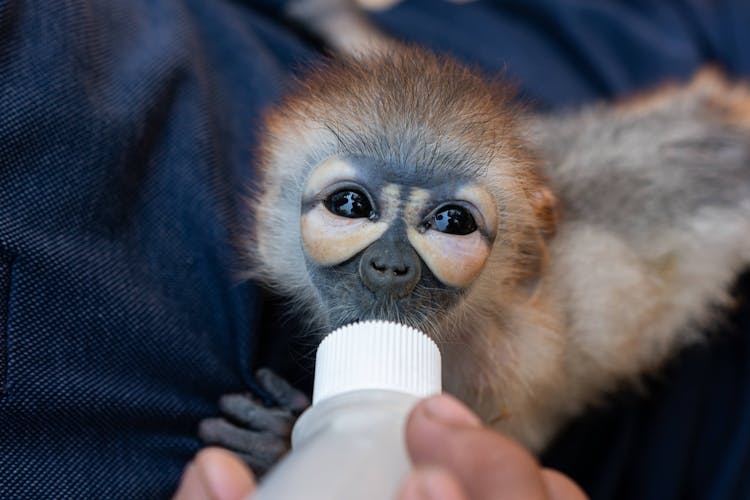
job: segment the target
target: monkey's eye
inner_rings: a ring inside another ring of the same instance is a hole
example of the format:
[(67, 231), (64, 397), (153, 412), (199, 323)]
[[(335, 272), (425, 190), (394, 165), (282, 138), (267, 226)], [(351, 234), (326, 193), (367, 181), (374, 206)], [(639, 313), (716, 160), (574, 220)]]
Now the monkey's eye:
[(329, 211), (334, 214), (342, 217), (351, 218), (372, 218), (374, 215), (374, 211), (367, 196), (360, 191), (351, 189), (342, 189), (330, 195), (324, 200), (324, 204)]
[(439, 209), (428, 223), (428, 227), (432, 227), (437, 230), (444, 233), (458, 235), (467, 235), (477, 230), (477, 225), (475, 220), (471, 213), (466, 209), (457, 205), (447, 205)]

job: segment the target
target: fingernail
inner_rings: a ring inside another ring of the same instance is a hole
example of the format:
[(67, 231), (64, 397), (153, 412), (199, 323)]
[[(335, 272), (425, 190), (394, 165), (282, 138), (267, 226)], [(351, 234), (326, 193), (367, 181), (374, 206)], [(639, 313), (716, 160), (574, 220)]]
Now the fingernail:
[(477, 427), (481, 426), (481, 420), (461, 403), (453, 397), (445, 395), (439, 395), (426, 400), (424, 403), (425, 414), (430, 418), (443, 424)]

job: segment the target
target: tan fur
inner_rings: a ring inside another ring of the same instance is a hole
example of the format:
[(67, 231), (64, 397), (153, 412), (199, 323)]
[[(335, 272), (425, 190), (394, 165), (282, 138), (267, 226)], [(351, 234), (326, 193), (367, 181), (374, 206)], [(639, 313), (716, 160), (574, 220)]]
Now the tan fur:
[(712, 102), (718, 112), (726, 115), (729, 122), (739, 126), (750, 126), (748, 120), (750, 116), (750, 93), (747, 86), (732, 84), (721, 71), (713, 67), (706, 67), (697, 72), (688, 84), (682, 84), (678, 82), (670, 82), (661, 84), (658, 88), (646, 90), (623, 99), (613, 105), (613, 109), (625, 114), (649, 113), (664, 107), (672, 106), (680, 100), (693, 99), (697, 96), (701, 96)]

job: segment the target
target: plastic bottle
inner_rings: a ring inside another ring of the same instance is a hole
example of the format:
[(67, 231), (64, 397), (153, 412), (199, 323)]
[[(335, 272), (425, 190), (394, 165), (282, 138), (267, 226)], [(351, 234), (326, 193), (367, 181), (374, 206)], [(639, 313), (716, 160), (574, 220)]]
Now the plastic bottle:
[(406, 474), (411, 466), (404, 440), (405, 423), (409, 412), (419, 399), (441, 391), (440, 354), (434, 342), (421, 332), (399, 324), (382, 322), (367, 322), (349, 325), (334, 331), (321, 342), (317, 352), (313, 401), (313, 405), (300, 416), (292, 431), (292, 450), (268, 475), (252, 498), (256, 500), (334, 500), (338, 499), (387, 500), (395, 497)]

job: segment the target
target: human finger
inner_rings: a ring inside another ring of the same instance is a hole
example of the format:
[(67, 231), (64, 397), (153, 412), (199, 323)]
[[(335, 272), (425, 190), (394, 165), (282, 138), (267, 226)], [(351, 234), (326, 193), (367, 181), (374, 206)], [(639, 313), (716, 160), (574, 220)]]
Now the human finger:
[(579, 500), (589, 498), (576, 483), (567, 476), (556, 470), (544, 468), (541, 473), (549, 494), (552, 500)]
[(468, 497), (473, 500), (521, 499), (528, 500), (548, 498), (546, 483), (542, 480), (541, 469), (535, 458), (515, 441), (501, 434), (481, 426), (480, 420), (455, 398), (445, 395), (439, 395), (419, 403), (409, 416), (406, 434), (410, 455), (416, 465), (433, 466), (449, 471), (460, 482)]
[(205, 448), (199, 452), (186, 468), (177, 491), (172, 500), (236, 500), (244, 498), (252, 493), (255, 489), (255, 481), (251, 472), (242, 462), (230, 452), (219, 448)]
[(401, 500), (469, 500), (458, 480), (445, 470), (433, 467), (416, 467), (407, 477), (402, 485), (398, 499)]

